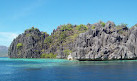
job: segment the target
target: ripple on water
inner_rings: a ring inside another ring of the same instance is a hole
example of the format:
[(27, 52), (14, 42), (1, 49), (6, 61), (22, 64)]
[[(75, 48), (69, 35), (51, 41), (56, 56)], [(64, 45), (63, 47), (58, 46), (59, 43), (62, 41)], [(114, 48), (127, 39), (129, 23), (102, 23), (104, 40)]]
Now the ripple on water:
[(0, 81), (55, 81), (53, 80), (63, 81), (67, 79), (67, 80), (74, 81), (92, 81), (90, 80), (97, 81), (103, 81), (101, 80), (108, 81), (119, 81), (117, 80), (124, 81), (136, 81), (137, 69), (137, 60), (129, 60), (105, 61), (70, 61), (62, 59), (16, 59), (4, 58), (0, 58)]
[(19, 59), (15, 59), (5, 58), (0, 58), (0, 61), (13, 61), (18, 63), (13, 65), (14, 64), (9, 64), (6, 66), (15, 67), (23, 67), (38, 68), (50, 66), (72, 66), (87, 65), (120, 65), (122, 63), (128, 63), (126, 62), (130, 63), (137, 62), (137, 60), (123, 60), (109, 61), (71, 61), (64, 59), (21, 59), (23, 58)]

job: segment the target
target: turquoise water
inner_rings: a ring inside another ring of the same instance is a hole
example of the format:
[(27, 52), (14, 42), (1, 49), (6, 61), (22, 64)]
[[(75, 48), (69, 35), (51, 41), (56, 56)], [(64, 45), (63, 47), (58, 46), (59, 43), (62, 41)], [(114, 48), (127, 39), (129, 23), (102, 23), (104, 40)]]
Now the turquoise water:
[(4, 58), (0, 58), (0, 81), (137, 81), (137, 60), (132, 60), (114, 61), (87, 61), (83, 62), (75, 61), (70, 61), (62, 59), (16, 59)]

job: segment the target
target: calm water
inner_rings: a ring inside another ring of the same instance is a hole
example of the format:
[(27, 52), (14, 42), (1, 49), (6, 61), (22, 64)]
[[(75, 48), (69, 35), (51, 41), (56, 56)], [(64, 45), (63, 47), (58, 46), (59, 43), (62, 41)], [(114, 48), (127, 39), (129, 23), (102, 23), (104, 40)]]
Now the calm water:
[(72, 61), (57, 59), (18, 59), (0, 58), (0, 81), (137, 81), (137, 60), (123, 61), (96, 61), (84, 62)]

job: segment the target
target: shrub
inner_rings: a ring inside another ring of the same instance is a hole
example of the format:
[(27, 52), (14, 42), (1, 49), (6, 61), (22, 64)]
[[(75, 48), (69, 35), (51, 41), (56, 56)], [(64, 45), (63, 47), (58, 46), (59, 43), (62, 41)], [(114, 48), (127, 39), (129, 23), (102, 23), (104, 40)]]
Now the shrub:
[(93, 25), (91, 28), (91, 29), (95, 29), (96, 26)]
[(105, 27), (105, 23), (103, 22), (102, 21), (101, 26)]
[(39, 50), (35, 50), (35, 52), (39, 52)]
[(50, 35), (46, 32), (42, 32), (46, 35)]
[(122, 23), (121, 24), (116, 26), (117, 27), (127, 27), (128, 24)]
[(74, 41), (75, 38), (78, 37), (79, 33), (78, 34), (74, 34), (68, 37), (69, 39), (67, 39), (68, 41), (70, 38), (71, 42)]
[(49, 53), (49, 57), (52, 58), (56, 58), (57, 54)]
[(67, 49), (63, 51), (64, 54), (68, 56), (71, 52), (72, 54), (72, 51), (68, 49)]
[(128, 33), (128, 32), (121, 30), (119, 30), (118, 33), (124, 35), (125, 37)]
[(129, 29), (127, 27), (127, 26), (122, 25), (119, 25), (115, 27), (117, 28), (115, 29), (119, 30), (123, 30), (125, 28)]
[(61, 30), (63, 31), (67, 31), (68, 29), (68, 31), (72, 30), (73, 26), (70, 24), (66, 24), (68, 25), (62, 25)]
[(67, 37), (65, 32), (61, 32), (61, 33), (58, 38), (59, 41), (62, 41)]
[(25, 32), (28, 31), (32, 31), (36, 30), (39, 31), (39, 29), (37, 28), (31, 27), (33, 28), (26, 29)]
[(18, 50), (20, 48), (24, 45), (22, 43), (18, 43), (16, 46)]
[(46, 50), (43, 49), (40, 51), (44, 52)]
[(88, 27), (85, 25), (81, 24), (77, 26), (76, 25), (76, 29), (80, 31), (83, 30), (88, 30)]
[(57, 54), (49, 53), (50, 54), (43, 53), (41, 56), (41, 58), (56, 58)]
[(45, 56), (44, 52), (41, 56), (41, 58), (44, 58)]
[(38, 28), (34, 28), (34, 30), (38, 30), (39, 32), (39, 29)]
[(26, 34), (26, 38), (27, 37), (33, 36), (30, 34)]
[(53, 37), (49, 36), (45, 38), (44, 43), (52, 43), (52, 38)]

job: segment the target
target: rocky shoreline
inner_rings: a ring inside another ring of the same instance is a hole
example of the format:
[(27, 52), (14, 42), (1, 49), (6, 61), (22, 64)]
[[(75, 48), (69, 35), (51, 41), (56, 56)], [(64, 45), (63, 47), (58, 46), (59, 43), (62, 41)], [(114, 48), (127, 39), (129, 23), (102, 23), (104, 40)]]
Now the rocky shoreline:
[(96, 60), (100, 61), (105, 60), (124, 60), (137, 59), (137, 25), (135, 25), (129, 29), (126, 24), (117, 25), (117, 27), (113, 22), (109, 21), (107, 23), (101, 22), (93, 24), (81, 25), (70, 25), (72, 24), (63, 25), (59, 26), (56, 30), (53, 30), (53, 33), (50, 35), (45, 32), (42, 32), (35, 28), (27, 29), (24, 33), (19, 35), (16, 39), (14, 39), (9, 48), (9, 52), (8, 53), (10, 58), (59, 58), (63, 59), (67, 58), (70, 60), (74, 60), (72, 59), (83, 61), (87, 60), (89, 61)]

